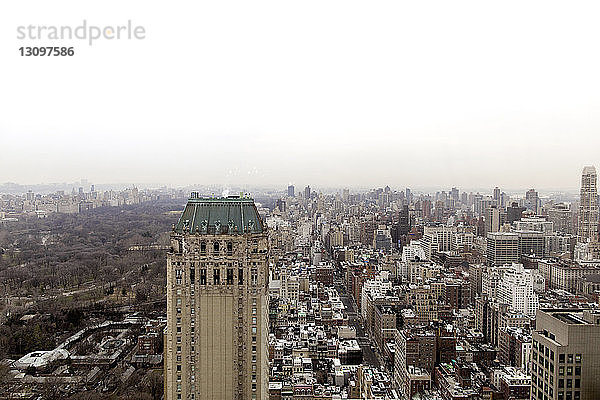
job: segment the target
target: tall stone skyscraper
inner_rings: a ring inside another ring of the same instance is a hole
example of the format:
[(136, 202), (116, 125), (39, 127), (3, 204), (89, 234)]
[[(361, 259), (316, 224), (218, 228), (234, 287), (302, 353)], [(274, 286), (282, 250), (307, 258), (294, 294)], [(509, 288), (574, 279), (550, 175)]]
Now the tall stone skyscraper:
[(266, 229), (251, 198), (232, 196), (224, 198), (202, 198), (193, 193), (171, 235), (171, 249), (167, 256), (167, 328), (165, 334), (165, 400), (197, 400), (268, 399), (268, 369), (267, 346), (268, 318), (267, 300), (269, 251)]
[(578, 229), (578, 240), (581, 242), (586, 242), (589, 240), (597, 240), (598, 221), (599, 215), (597, 185), (597, 176), (595, 166), (586, 166), (583, 170), (582, 175), (580, 197)]

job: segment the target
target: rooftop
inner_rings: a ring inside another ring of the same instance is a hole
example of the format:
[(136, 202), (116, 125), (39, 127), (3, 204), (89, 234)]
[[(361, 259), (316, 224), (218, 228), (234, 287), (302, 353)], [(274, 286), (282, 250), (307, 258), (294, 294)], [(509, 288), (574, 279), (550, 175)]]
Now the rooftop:
[(212, 234), (227, 234), (262, 233), (266, 229), (259, 215), (253, 199), (249, 197), (238, 196), (216, 197), (200, 197), (197, 192), (193, 192), (178, 222), (175, 226), (174, 230), (179, 233)]

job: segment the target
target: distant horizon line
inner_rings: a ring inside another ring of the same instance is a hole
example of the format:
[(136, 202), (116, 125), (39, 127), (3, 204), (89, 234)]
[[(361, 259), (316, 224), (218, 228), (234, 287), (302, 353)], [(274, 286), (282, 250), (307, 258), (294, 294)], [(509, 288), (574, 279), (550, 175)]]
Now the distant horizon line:
[[(225, 190), (248, 188), (275, 190), (285, 192), (290, 183), (285, 184), (257, 183), (242, 184), (204, 183), (177, 184), (160, 182), (144, 183), (146, 182), (102, 183), (75, 181), (71, 182), (51, 182), (29, 183), (5, 182), (0, 184), (0, 189), (5, 186), (18, 186), (24, 188), (33, 188), (43, 186), (60, 186), (68, 188), (85, 187), (83, 192), (87, 192), (92, 184), (97, 188), (122, 188), (135, 187), (147, 189), (159, 189), (163, 187), (180, 190), (194, 188), (203, 188)], [(501, 191), (507, 194), (514, 194), (534, 189), (538, 192), (554, 194), (563, 193), (571, 194), (579, 192), (581, 188), (539, 187), (532, 186), (522, 187), (504, 188), (500, 186), (483, 187), (479, 186), (467, 187), (463, 189), (457, 185), (421, 185), (415, 186), (405, 185), (399, 186), (385, 185), (323, 185), (305, 184), (300, 186), (292, 184), (296, 190), (303, 190), (307, 185), (316, 190), (341, 190), (345, 189), (367, 191), (384, 188), (389, 186), (392, 191), (404, 191), (408, 188), (412, 191), (429, 193), (445, 191), (449, 194), (452, 188), (456, 188), (461, 192), (468, 192), (484, 194), (488, 192), (493, 193), (494, 187), (499, 187)]]

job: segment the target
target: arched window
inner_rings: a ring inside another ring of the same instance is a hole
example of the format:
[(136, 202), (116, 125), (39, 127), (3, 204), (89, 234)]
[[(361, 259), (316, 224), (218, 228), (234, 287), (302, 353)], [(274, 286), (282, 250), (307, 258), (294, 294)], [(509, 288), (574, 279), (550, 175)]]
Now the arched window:
[(215, 241), (214, 244), (214, 252), (217, 253), (218, 253), (220, 248), (219, 243), (220, 242)]

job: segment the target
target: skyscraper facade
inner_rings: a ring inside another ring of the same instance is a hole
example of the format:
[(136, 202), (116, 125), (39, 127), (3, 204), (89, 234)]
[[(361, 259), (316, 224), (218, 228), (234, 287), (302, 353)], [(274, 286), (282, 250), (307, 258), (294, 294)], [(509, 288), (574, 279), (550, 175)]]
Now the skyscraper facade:
[(294, 197), (295, 195), (295, 187), (293, 185), (289, 185), (287, 189), (288, 198), (289, 197)]
[(537, 311), (536, 328), (532, 336), (532, 363), (531, 400), (543, 399), (572, 400), (594, 400), (600, 398), (600, 381), (597, 376), (600, 368), (600, 316), (597, 311), (591, 310), (569, 309), (545, 309)]
[(200, 198), (197, 193), (193, 193), (171, 235), (171, 249), (167, 256), (167, 328), (165, 332), (165, 400), (192, 399), (230, 400), (235, 399), (268, 399), (268, 374), (267, 341), (268, 320), (267, 299), (269, 250), (266, 229), (251, 198), (232, 196), (221, 198)]
[(586, 242), (590, 240), (597, 241), (598, 219), (599, 215), (598, 204), (597, 181), (597, 176), (595, 166), (585, 166), (582, 173), (580, 196), (579, 216), (578, 227), (578, 240), (581, 242)]
[(532, 211), (534, 214), (538, 214), (538, 210), (540, 202), (539, 197), (537, 191), (534, 190), (536, 189), (531, 189), (526, 192), (525, 205), (527, 209), (528, 210)]

